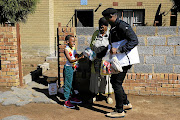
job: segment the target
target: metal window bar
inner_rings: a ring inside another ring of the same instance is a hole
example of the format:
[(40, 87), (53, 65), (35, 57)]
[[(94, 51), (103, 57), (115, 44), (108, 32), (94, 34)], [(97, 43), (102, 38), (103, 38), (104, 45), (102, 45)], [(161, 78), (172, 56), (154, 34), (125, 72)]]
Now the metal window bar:
[(72, 27), (73, 27), (74, 22), (74, 18), (75, 14), (74, 14), (69, 21), (66, 26), (67, 27), (69, 27), (69, 23), (71, 28)]

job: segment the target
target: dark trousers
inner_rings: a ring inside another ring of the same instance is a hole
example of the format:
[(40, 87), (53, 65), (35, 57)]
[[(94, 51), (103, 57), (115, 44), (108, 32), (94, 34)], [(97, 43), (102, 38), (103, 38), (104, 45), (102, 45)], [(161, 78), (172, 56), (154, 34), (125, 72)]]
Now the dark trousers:
[(129, 69), (131, 68), (131, 65), (123, 67), (123, 72), (119, 72), (121, 73), (111, 75), (111, 83), (114, 90), (116, 103), (116, 108), (117, 112), (123, 112), (123, 104), (128, 104), (129, 102), (127, 98), (126, 92), (125, 94), (123, 87), (122, 88), (122, 84), (123, 82), (125, 77), (128, 70)]

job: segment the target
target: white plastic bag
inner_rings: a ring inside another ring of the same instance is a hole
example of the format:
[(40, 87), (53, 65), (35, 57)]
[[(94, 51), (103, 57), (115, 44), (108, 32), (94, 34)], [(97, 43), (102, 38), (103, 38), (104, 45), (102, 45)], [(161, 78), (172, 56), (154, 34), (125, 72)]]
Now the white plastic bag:
[(88, 47), (87, 47), (83, 53), (85, 57), (86, 56), (88, 58), (90, 59), (88, 60), (94, 61), (94, 60), (96, 57), (96, 53), (93, 51)]

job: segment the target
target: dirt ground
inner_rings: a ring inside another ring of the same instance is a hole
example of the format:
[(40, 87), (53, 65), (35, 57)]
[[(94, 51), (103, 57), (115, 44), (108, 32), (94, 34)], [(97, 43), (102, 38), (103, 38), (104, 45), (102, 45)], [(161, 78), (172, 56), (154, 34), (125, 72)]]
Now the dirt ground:
[[(109, 118), (105, 117), (105, 113), (113, 111), (115, 105), (115, 101), (113, 104), (108, 104), (104, 101), (96, 101), (92, 107), (86, 104), (81, 104), (76, 106), (76, 109), (70, 109), (63, 107), (63, 100), (59, 99), (55, 96), (50, 99), (52, 99), (58, 101), (58, 104), (51, 104), (35, 103), (31, 103), (20, 107), (14, 106), (16, 105), (4, 106), (0, 105), (0, 119), (1, 119), (8, 116), (16, 115), (20, 115), (28, 117), (29, 119), (36, 120), (108, 120), (113, 118)], [(131, 110), (126, 111), (126, 116), (123, 118), (119, 118), (117, 119), (134, 120), (179, 120), (180, 116), (180, 97), (164, 96), (146, 96), (130, 95), (129, 93), (128, 98), (133, 105), (133, 109)], [(23, 63), (26, 67), (23, 71), (24, 75), (29, 73), (31, 71), (36, 69), (36, 65), (38, 64), (42, 64), (44, 62), (44, 58), (40, 58), (43, 62), (40, 62), (40, 59), (38, 61), (34, 60), (24, 60)], [(47, 76), (56, 77), (57, 75), (57, 62), (55, 61), (48, 61), (50, 64), (50, 70), (49, 70), (43, 74)], [(8, 88), (4, 88), (0, 87), (0, 91), (4, 91), (11, 90)], [(114, 95), (112, 95), (113, 101), (114, 99)]]

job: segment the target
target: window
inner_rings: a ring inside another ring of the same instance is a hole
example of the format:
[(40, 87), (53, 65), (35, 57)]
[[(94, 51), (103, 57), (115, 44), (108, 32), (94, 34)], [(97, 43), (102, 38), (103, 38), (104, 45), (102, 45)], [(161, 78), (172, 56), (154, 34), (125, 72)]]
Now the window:
[(176, 26), (177, 22), (177, 10), (175, 9), (171, 9), (170, 22), (170, 26)]
[(94, 20), (93, 9), (88, 9), (84, 10), (75, 10), (75, 27), (93, 27)]
[(134, 26), (140, 26), (144, 25), (144, 21), (145, 11), (144, 9), (132, 10), (129, 9), (125, 10), (118, 9), (118, 17), (122, 20), (128, 23), (129, 25)]

